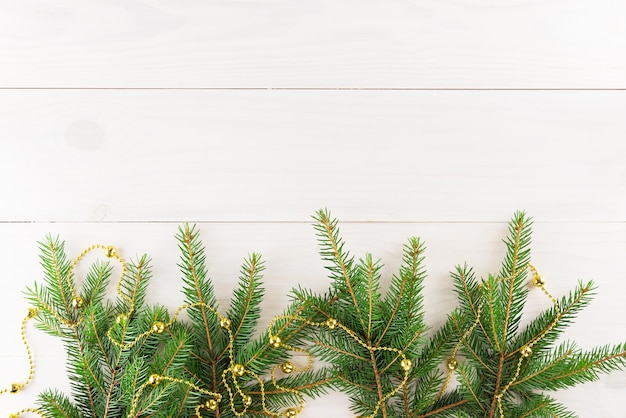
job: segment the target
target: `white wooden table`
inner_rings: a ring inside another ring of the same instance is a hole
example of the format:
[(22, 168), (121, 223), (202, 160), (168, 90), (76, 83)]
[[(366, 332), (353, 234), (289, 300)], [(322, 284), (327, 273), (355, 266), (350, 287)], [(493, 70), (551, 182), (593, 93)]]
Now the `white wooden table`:
[[(371, 252), (385, 261), (387, 278), (397, 268), (404, 239), (417, 234), (427, 242), (426, 320), (436, 328), (455, 304), (449, 270), (467, 260), (482, 274), (498, 270), (507, 221), (516, 209), (525, 209), (535, 218), (533, 259), (557, 297), (570, 291), (579, 278), (596, 280), (600, 293), (566, 335), (585, 348), (626, 339), (626, 24), (626, 3), (608, 0), (557, 0), (287, 1), (98, 1), (0, 0), (0, 241), (1, 313), (0, 387), (24, 374), (27, 364), (19, 338), (19, 322), (26, 307), (21, 291), (41, 277), (36, 242), (49, 233), (61, 235), (71, 256), (93, 243), (116, 244), (125, 257), (146, 252), (153, 256), (155, 274), (149, 297), (174, 308), (182, 302), (174, 234), (181, 221), (198, 222), (210, 255), (208, 265), (221, 301), (229, 300), (241, 259), (251, 251), (261, 252), (267, 261), (266, 286), (275, 296), (264, 302), (264, 325), (286, 305), (288, 290), (297, 283), (322, 291), (328, 287), (309, 217), (317, 208), (328, 207), (343, 221), (343, 233), (354, 253)], [(38, 392), (52, 385), (66, 390), (65, 353), (57, 341), (30, 330), (38, 369), (33, 384), (17, 396), (0, 397), (0, 416), (32, 404)], [(584, 418), (626, 417), (622, 400), (626, 385), (626, 371), (555, 395)], [(350, 417), (346, 396), (337, 393), (308, 403), (302, 417)], [(530, 297), (529, 316), (549, 306), (544, 296)]]

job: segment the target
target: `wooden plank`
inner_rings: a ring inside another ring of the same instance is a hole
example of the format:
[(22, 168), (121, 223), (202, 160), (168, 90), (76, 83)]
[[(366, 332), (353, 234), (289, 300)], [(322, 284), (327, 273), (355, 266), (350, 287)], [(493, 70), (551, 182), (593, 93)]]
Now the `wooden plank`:
[(1, 221), (307, 221), (314, 210), (328, 205), (348, 221), (489, 221), (505, 219), (514, 209), (527, 209), (543, 222), (588, 221), (624, 222), (626, 210), (625, 132), (626, 93), (601, 91), (522, 92), (342, 91), (4, 91), (0, 93), (0, 173)]
[(626, 3), (612, 0), (532, 1), (495, 2), (487, 0), (464, 1), (440, 0), (368, 2), (322, 0), (303, 2), (268, 1), (260, 2), (182, 2), (164, 0), (156, 2), (87, 2), (24, 0), (17, 2), (3, 2), (0, 18), (0, 87), (110, 87), (145, 88), (213, 87), (312, 88), (626, 88), (626, 29), (621, 18), (626, 14)]
[[(178, 254), (173, 236), (177, 227), (175, 223), (49, 224), (4, 224), (0, 225), (0, 263), (3, 267), (3, 291), (0, 297), (1, 333), (5, 336), (0, 354), (1, 388), (26, 372), (26, 363), (19, 336), (19, 318), (27, 305), (20, 297), (25, 285), (41, 279), (36, 242), (48, 233), (57, 234), (66, 241), (68, 255), (72, 257), (93, 243), (115, 244), (125, 258), (146, 252), (153, 257), (154, 275), (149, 292), (149, 301), (163, 303), (172, 310), (182, 302), (179, 277), (176, 266)], [(594, 279), (599, 286), (597, 297), (569, 329), (565, 336), (586, 348), (623, 339), (626, 327), (625, 282), (619, 279), (626, 268), (626, 225), (622, 223), (537, 223), (534, 229), (533, 259), (554, 296), (565, 295), (579, 279)], [(427, 323), (436, 328), (456, 304), (448, 272), (457, 264), (467, 261), (482, 275), (497, 271), (503, 252), (501, 240), (506, 235), (506, 224), (493, 223), (433, 223), (413, 224), (349, 223), (340, 225), (348, 248), (358, 257), (369, 251), (386, 263), (383, 273), (386, 282), (399, 265), (401, 247), (409, 235), (420, 235), (427, 244), (426, 263), (428, 274), (424, 292)], [(263, 327), (288, 304), (287, 291), (298, 284), (323, 292), (329, 283), (318, 255), (313, 228), (308, 224), (249, 223), (245, 224), (206, 223), (199, 225), (208, 254), (208, 268), (216, 286), (216, 292), (222, 306), (227, 305), (242, 258), (251, 251), (261, 252), (267, 263), (265, 281), (269, 296), (264, 302), (261, 322)], [(38, 363), (34, 384), (17, 397), (7, 397), (0, 405), (0, 412), (5, 414), (33, 404), (37, 392), (51, 386), (69, 390), (68, 382), (58, 377), (64, 375), (65, 354), (59, 342), (29, 327), (28, 331)], [(619, 395), (626, 389), (626, 378), (622, 372), (572, 391), (559, 392), (557, 396), (584, 417), (617, 417), (621, 408)], [(303, 417), (325, 416), (350, 417), (344, 395), (335, 394), (318, 401), (308, 402)], [(539, 291), (531, 293), (526, 311), (529, 318), (550, 305)], [(79, 278), (84, 266), (79, 264)], [(582, 395), (593, 393), (592, 397)]]

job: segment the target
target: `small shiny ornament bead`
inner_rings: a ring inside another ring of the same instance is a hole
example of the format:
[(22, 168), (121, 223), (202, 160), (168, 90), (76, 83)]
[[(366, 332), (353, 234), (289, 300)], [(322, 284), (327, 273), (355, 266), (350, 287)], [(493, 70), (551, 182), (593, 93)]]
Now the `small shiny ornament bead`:
[(451, 371), (456, 370), (458, 366), (458, 362), (457, 362), (456, 358), (453, 357), (448, 360), (446, 364), (447, 368)]
[(206, 401), (205, 404), (206, 409), (214, 411), (216, 410), (218, 406), (218, 402), (214, 399), (210, 399)]
[(115, 257), (117, 254), (117, 252), (116, 248), (112, 246), (108, 246), (105, 250), (105, 256), (109, 258)]
[(31, 319), (35, 317), (37, 315), (38, 311), (36, 308), (30, 307), (27, 312), (27, 318)]
[(21, 388), (21, 385), (17, 383), (13, 383), (11, 384), (10, 393), (14, 394), (19, 392)]
[(84, 300), (82, 297), (78, 296), (77, 296), (73, 298), (71, 303), (73, 308), (75, 309), (79, 309), (83, 308), (84, 304)]
[(239, 364), (236, 364), (232, 366), (232, 371), (234, 375), (238, 376), (242, 376), (245, 372), (245, 368), (243, 365)]
[(281, 341), (280, 337), (276, 336), (271, 336), (269, 340), (270, 347), (271, 346), (275, 348), (279, 348), (281, 345)]
[(161, 382), (162, 378), (162, 377), (156, 374), (153, 374), (149, 376), (148, 381), (149, 384), (155, 386), (153, 385), (157, 385)]
[(333, 318), (328, 318), (326, 321), (326, 326), (330, 329), (332, 330), (333, 329), (337, 326), (337, 320)]
[(9, 418), (18, 418), (18, 415), (16, 414), (9, 414)]
[(405, 371), (409, 371), (412, 367), (412, 361), (408, 359), (403, 359), (400, 364), (401, 368)]
[(228, 328), (229, 330), (232, 324), (231, 320), (228, 318), (225, 317), (220, 319), (220, 327), (227, 330)]
[(522, 357), (527, 358), (531, 356), (532, 354), (532, 348), (528, 346), (525, 346), (520, 349), (520, 353)]
[(535, 275), (533, 279), (533, 283), (535, 286), (540, 287), (544, 285), (545, 283), (542, 277), (538, 275)]
[(244, 395), (243, 399), (242, 400), (243, 404), (246, 408), (252, 405), (252, 397), (248, 395)]
[(294, 370), (294, 365), (290, 362), (286, 362), (282, 364), (281, 364), (280, 368), (284, 373), (289, 374), (293, 372)]
[(285, 410), (284, 415), (285, 418), (294, 418), (297, 416), (298, 412), (296, 409), (292, 408), (287, 408), (289, 409)]
[(165, 329), (165, 325), (164, 323), (160, 321), (156, 321), (152, 326), (152, 331), (159, 334), (163, 333)]
[(127, 314), (119, 314), (116, 318), (116, 323), (123, 326), (124, 325), (126, 325), (128, 321), (128, 317)]

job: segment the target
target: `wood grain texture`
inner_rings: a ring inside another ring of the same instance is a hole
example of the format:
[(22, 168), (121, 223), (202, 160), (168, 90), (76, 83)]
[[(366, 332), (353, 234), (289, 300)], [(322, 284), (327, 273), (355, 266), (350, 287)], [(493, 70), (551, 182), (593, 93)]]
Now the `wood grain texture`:
[[(25, 286), (41, 278), (36, 242), (49, 232), (66, 239), (71, 256), (95, 242), (116, 244), (127, 258), (146, 251), (153, 256), (155, 273), (149, 297), (174, 309), (181, 301), (173, 235), (180, 221), (199, 221), (210, 256), (208, 266), (222, 306), (230, 296), (241, 260), (250, 251), (260, 251), (268, 263), (265, 280), (269, 294), (261, 324), (265, 324), (286, 305), (288, 290), (297, 283), (322, 291), (328, 284), (310, 223), (310, 214), (325, 206), (341, 219), (347, 243), (357, 256), (369, 251), (386, 263), (386, 278), (399, 266), (401, 245), (409, 235), (421, 235), (427, 242), (426, 320), (435, 328), (455, 304), (448, 272), (454, 265), (468, 260), (481, 275), (498, 269), (507, 220), (515, 209), (526, 209), (535, 219), (533, 258), (555, 296), (567, 293), (579, 278), (596, 280), (600, 293), (566, 335), (585, 348), (622, 339), (626, 334), (626, 163), (626, 43), (626, 2), (611, 0), (411, 0), (197, 1), (0, 0), (0, 215), (1, 315), (0, 388), (26, 373), (26, 359), (19, 340), (19, 322), (26, 305), (21, 294)], [(32, 405), (38, 392), (51, 386), (70, 391), (64, 372), (65, 354), (59, 343), (30, 329), (38, 367), (33, 385), (19, 395), (0, 398), (0, 416)], [(583, 418), (625, 418), (622, 396), (626, 387), (626, 372), (555, 395)], [(336, 393), (308, 403), (301, 418), (351, 416), (346, 395)], [(530, 293), (528, 316), (550, 305), (542, 294)]]
[(430, 0), (356, 1), (312, 0), (299, 2), (280, 0), (246, 1), (115, 1), (23, 0), (16, 2), (5, 0), (0, 3), (0, 87), (209, 88), (550, 88), (626, 88), (626, 27), (623, 23), (626, 3), (612, 0), (505, 0)]
[(621, 92), (572, 91), (550, 92), (526, 91), (443, 92), (389, 91), (61, 91), (0, 91), (0, 167), (1, 220), (8, 221), (273, 221), (308, 221), (311, 212), (325, 205), (341, 212), (344, 221), (489, 221), (506, 219), (514, 209), (527, 209), (543, 222), (624, 222), (626, 213), (626, 143), (625, 94)]

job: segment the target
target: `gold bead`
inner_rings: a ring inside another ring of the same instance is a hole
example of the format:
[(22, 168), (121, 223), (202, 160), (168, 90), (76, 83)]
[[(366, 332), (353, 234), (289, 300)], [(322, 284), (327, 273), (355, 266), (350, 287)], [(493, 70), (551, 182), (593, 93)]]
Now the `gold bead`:
[(153, 385), (157, 385), (161, 382), (162, 378), (161, 376), (156, 374), (153, 374), (149, 376), (148, 381), (149, 384), (155, 386)]
[(528, 346), (524, 346), (520, 349), (520, 353), (522, 357), (527, 358), (531, 356), (532, 354), (532, 348)]
[(14, 394), (19, 392), (21, 388), (21, 385), (17, 383), (12, 383), (10, 389), (10, 393), (12, 393)]
[(29, 307), (27, 313), (27, 318), (31, 319), (35, 317), (36, 316), (38, 312), (37, 308), (31, 307)]
[(205, 404), (206, 409), (211, 410), (213, 411), (217, 409), (218, 405), (218, 402), (214, 399), (210, 399), (206, 401)]
[(283, 372), (287, 374), (289, 374), (293, 372), (294, 370), (294, 365), (290, 362), (286, 362), (282, 364), (281, 363), (280, 367)]
[(269, 340), (270, 347), (271, 346), (275, 348), (279, 348), (281, 345), (281, 341), (280, 337), (276, 336), (271, 336)]
[(325, 323), (328, 328), (332, 330), (333, 329), (337, 326), (337, 320), (333, 318), (328, 318)]
[(16, 414), (9, 414), (9, 418), (18, 418), (18, 415)]
[(248, 395), (244, 395), (242, 401), (243, 401), (243, 405), (247, 408), (247, 407), (251, 406), (251, 405), (253, 401), (252, 397)]
[(285, 418), (294, 418), (297, 416), (298, 412), (295, 408), (287, 408), (289, 409), (285, 410), (284, 415)]
[(79, 309), (83, 308), (84, 304), (85, 303), (83, 298), (79, 296), (77, 296), (73, 298), (71, 303), (73, 308), (75, 309)]
[(166, 327), (164, 323), (160, 321), (157, 321), (153, 323), (152, 328), (151, 327), (152, 332), (160, 334), (163, 333)]
[(533, 279), (533, 283), (536, 287), (540, 287), (544, 285), (545, 283), (542, 277), (538, 275), (535, 275)]
[(234, 375), (238, 376), (242, 376), (245, 372), (246, 371), (245, 366), (244, 366), (240, 364), (234, 364), (232, 367), (232, 371)]
[(456, 358), (452, 357), (447, 361), (446, 365), (449, 370), (452, 371), (456, 370), (458, 366), (458, 360), (457, 362)]
[(231, 320), (228, 318), (225, 317), (220, 319), (220, 327), (227, 330), (228, 328), (229, 330), (232, 324)]
[(115, 247), (113, 246), (107, 246), (105, 250), (105, 256), (109, 258), (115, 257), (117, 255), (117, 251)]
[(400, 364), (400, 365), (402, 369), (403, 370), (408, 372), (412, 367), (412, 361), (409, 359), (403, 359)]
[(128, 321), (128, 315), (126, 314), (119, 314), (116, 318), (116, 323), (123, 326), (124, 325), (126, 325)]

